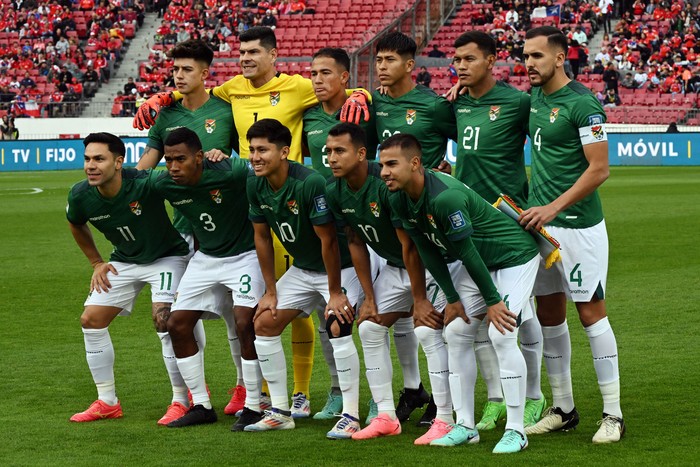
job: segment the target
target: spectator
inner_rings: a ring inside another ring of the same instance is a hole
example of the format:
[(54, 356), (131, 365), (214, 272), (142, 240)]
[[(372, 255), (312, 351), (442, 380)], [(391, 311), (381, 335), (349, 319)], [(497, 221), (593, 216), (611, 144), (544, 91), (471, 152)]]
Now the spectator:
[(574, 40), (579, 44), (587, 43), (588, 39), (585, 32), (582, 30), (581, 26), (577, 25), (573, 34), (572, 35), (572, 41)]
[(14, 120), (14, 116), (10, 115), (4, 115), (0, 124), (0, 138), (3, 140), (17, 140), (18, 138), (19, 132), (15, 126)]
[(426, 87), (430, 87), (430, 84), (432, 80), (431, 74), (428, 72), (425, 66), (421, 66), (420, 71), (417, 76), (416, 79), (416, 83), (420, 85), (422, 85)]
[(602, 79), (606, 84), (606, 89), (613, 89), (615, 93), (618, 93), (619, 74), (615, 68), (614, 63), (610, 62), (607, 67), (603, 74)]
[(519, 57), (515, 57), (515, 64), (513, 68), (513, 75), (516, 76), (526, 76), (527, 74), (527, 70), (526, 68)]
[(65, 37), (61, 36), (55, 44), (54, 47), (58, 55), (65, 55), (68, 51), (70, 47), (70, 43), (68, 41)]
[(289, 14), (302, 14), (306, 8), (305, 4), (302, 0), (297, 0), (292, 2), (289, 10)]
[(667, 127), (666, 133), (680, 133), (679, 128), (678, 130), (677, 123), (675, 122), (671, 122), (669, 125), (668, 129)]
[(56, 77), (56, 79), (58, 83), (56, 84), (65, 83), (69, 83), (72, 81), (73, 75), (68, 69), (67, 65), (65, 63), (61, 66), (60, 71)]
[(133, 77), (129, 77), (126, 84), (124, 85), (123, 90), (125, 96), (127, 96), (131, 95), (132, 90), (137, 88), (136, 84), (134, 83), (134, 79)]
[(638, 67), (635, 76), (634, 74), (634, 79), (637, 88), (641, 88), (647, 83), (648, 79), (649, 79), (647, 74), (642, 66), (641, 66), (639, 67)]
[(437, 44), (434, 44), (432, 50), (428, 53), (428, 57), (437, 58), (445, 58), (446, 56), (445, 52), (444, 52), (440, 50), (439, 49)]
[(632, 89), (636, 88), (636, 87), (633, 76), (631, 72), (627, 72), (625, 76), (620, 83), (621, 86), (628, 89)]
[(595, 61), (592, 71), (591, 69), (591, 74), (602, 75), (605, 70), (605, 68), (602, 64), (600, 60), (595, 60)]
[(277, 24), (277, 19), (272, 15), (272, 11), (268, 9), (267, 11), (266, 9), (265, 15), (262, 19), (260, 23), (261, 26), (265, 26), (270, 28), (274, 30), (276, 28)]
[(32, 88), (32, 89), (36, 87), (36, 83), (31, 77), (29, 72), (28, 71), (24, 73), (24, 78), (20, 81), (20, 85), (27, 89)]
[(616, 91), (611, 88), (608, 88), (604, 97), (603, 102), (604, 107), (615, 107), (621, 105), (621, 100), (619, 96)]
[(571, 39), (569, 45), (567, 54), (567, 58), (571, 67), (572, 79), (576, 80), (579, 73), (581, 53), (581, 48), (578, 41), (575, 39)]
[(84, 93), (86, 98), (92, 98), (96, 93), (99, 87), (100, 78), (98, 73), (94, 69), (93, 65), (89, 62), (87, 66), (87, 69), (83, 76), (83, 80), (82, 81), (84, 89)]
[(181, 25), (177, 34), (177, 42), (180, 43), (186, 41), (190, 39), (190, 34), (186, 29), (184, 25)]

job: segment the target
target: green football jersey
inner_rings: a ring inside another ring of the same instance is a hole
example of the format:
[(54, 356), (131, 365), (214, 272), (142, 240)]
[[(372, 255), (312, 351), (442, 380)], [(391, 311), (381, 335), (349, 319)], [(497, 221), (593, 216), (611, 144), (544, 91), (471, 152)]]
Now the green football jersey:
[(422, 149), (422, 163), (427, 168), (436, 168), (445, 157), (447, 146), (447, 140), (456, 138), (455, 116), (450, 103), (430, 89), (419, 85), (408, 93), (396, 99), (375, 91), (373, 95), (373, 113), (372, 118), (375, 122), (377, 137), (380, 143), (396, 133), (408, 133), (414, 135), (420, 142)]
[[(532, 161), (529, 197), (529, 206), (542, 206), (550, 203), (571, 187), (589, 166), (583, 150), (584, 145), (608, 140), (605, 128), (606, 116), (604, 110), (594, 95), (580, 83), (573, 81), (547, 97), (538, 86), (532, 89), (531, 110), (529, 125), (531, 139)], [(603, 220), (602, 204), (597, 190), (561, 213), (549, 224), (569, 228), (586, 228), (597, 224)]]
[[(181, 127), (187, 127), (196, 133), (200, 140), (204, 151), (218, 149), (228, 155), (238, 154), (238, 135), (235, 127), (230, 104), (215, 96), (211, 96), (202, 106), (193, 111), (188, 109), (182, 105), (182, 101), (178, 101), (175, 105), (163, 108), (160, 113), (156, 122), (149, 131), (147, 145), (163, 153), (164, 149), (164, 142), (171, 131)], [(174, 225), (179, 232), (188, 234), (193, 232), (191, 224), (175, 208), (174, 213)]]
[[(309, 150), (313, 168), (321, 174), (325, 179), (334, 176), (328, 163), (326, 149), (326, 142), (328, 133), (332, 128), (340, 123), (338, 117), (339, 111), (334, 114), (327, 114), (323, 109), (322, 105), (319, 104), (305, 111), (304, 118), (304, 140), (305, 144)], [(376, 149), (377, 145), (376, 132), (374, 125), (374, 120), (372, 119), (367, 122), (362, 121), (360, 125), (366, 133), (367, 143), (367, 158), (373, 161), (376, 157)]]
[(248, 163), (236, 157), (217, 163), (212, 163), (205, 160), (203, 173), (196, 186), (179, 185), (174, 182), (167, 171), (154, 171), (151, 175), (154, 188), (166, 198), (192, 225), (201, 251), (208, 255), (220, 258), (234, 256), (254, 249), (253, 228), (247, 217), (249, 206), (245, 191), (246, 181), (249, 172)]
[[(488, 270), (496, 270), (525, 264), (537, 255), (539, 251), (533, 237), (516, 222), (495, 208), (475, 192), (451, 176), (431, 171), (425, 171), (425, 187), (419, 199), (414, 203), (405, 192), (399, 192), (391, 198), (392, 204), (403, 221), (404, 227), (414, 238), (422, 234), (441, 250), (462, 261), (470, 272), (489, 305), (496, 303), (500, 300), (496, 289), (487, 273), (478, 276), (473, 273), (480, 268), (478, 256)], [(479, 254), (474, 256), (474, 249)]]
[[(336, 222), (329, 208), (325, 192), (325, 180), (319, 173), (290, 160), (288, 177), (284, 184), (278, 191), (274, 191), (265, 177), (257, 177), (253, 172), (248, 176), (247, 191), (250, 202), (250, 219), (257, 223), (267, 223), (294, 259), (294, 266), (310, 271), (325, 272), (325, 266), (323, 262), (321, 242), (314, 230), (314, 226)], [(339, 234), (338, 242), (340, 250), (342, 268), (352, 266), (346, 239)]]
[(188, 254), (188, 246), (173, 227), (165, 209), (163, 198), (149, 186), (147, 173), (132, 169), (123, 169), (123, 174), (127, 174), (130, 178), (123, 178), (121, 189), (115, 197), (110, 199), (104, 198), (95, 187), (91, 187), (86, 180), (75, 184), (70, 190), (66, 209), (68, 221), (76, 225), (83, 225), (89, 222), (109, 240), (114, 247), (109, 260), (137, 264), (148, 264), (160, 258), (170, 256), (184, 256)]
[(529, 95), (497, 80), (496, 85), (479, 99), (474, 99), (467, 94), (460, 96), (453, 105), (457, 123), (457, 158), (454, 176), (491, 203), (495, 202), (502, 193), (508, 195), (522, 208), (526, 208), (528, 189), (528, 184), (524, 160), (524, 145), (526, 140), (530, 110), (530, 99)]
[(368, 177), (363, 186), (356, 192), (351, 190), (344, 179), (336, 178), (328, 179), (326, 190), (329, 205), (340, 227), (347, 225), (368, 245), (391, 265), (403, 268), (402, 246), (394, 229), (403, 227), (401, 220), (394, 214), (389, 201), (389, 192), (384, 181), (380, 177), (380, 168), (378, 164), (370, 161)]

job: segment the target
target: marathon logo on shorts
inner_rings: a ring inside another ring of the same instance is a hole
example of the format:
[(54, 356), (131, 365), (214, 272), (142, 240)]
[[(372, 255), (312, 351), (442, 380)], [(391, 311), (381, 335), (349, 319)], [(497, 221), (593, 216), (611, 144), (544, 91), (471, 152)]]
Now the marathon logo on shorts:
[(328, 208), (327, 201), (325, 197), (325, 195), (320, 195), (316, 197), (315, 196), (314, 201), (315, 207), (317, 212), (322, 213), (327, 212)]
[(370, 210), (373, 215), (378, 218), (380, 214), (380, 210), (377, 202), (370, 202), (369, 204)]
[(274, 106), (278, 105), (280, 101), (281, 93), (278, 91), (272, 91), (269, 96), (271, 105)]
[(495, 121), (498, 117), (500, 113), (500, 106), (491, 106), (489, 112), (489, 117), (490, 121)]
[(222, 203), (222, 199), (221, 190), (219, 189), (213, 189), (215, 190), (210, 190), (210, 194), (211, 198), (216, 204), (220, 204)]
[(138, 200), (133, 202), (129, 203), (129, 205), (131, 212), (137, 216), (140, 216), (142, 212), (141, 206)]
[(208, 134), (209, 134), (213, 133), (216, 127), (216, 120), (214, 119), (208, 119), (206, 120), (205, 121), (205, 129)]
[(552, 108), (549, 117), (550, 123), (554, 123), (556, 120), (558, 116), (560, 108)]
[(293, 214), (298, 215), (299, 211), (298, 206), (298, 204), (296, 200), (292, 200), (287, 202), (287, 206), (288, 208)]
[(461, 211), (457, 211), (449, 215), (450, 222), (452, 226), (453, 229), (459, 229), (465, 226), (466, 224), (463, 215)]
[(417, 114), (416, 110), (412, 109), (408, 109), (406, 113), (406, 121), (408, 125), (412, 125), (416, 120), (416, 114)]
[(432, 227), (432, 228), (437, 229), (437, 227), (433, 217), (431, 214), (427, 214), (426, 218), (427, 216), (428, 221)]

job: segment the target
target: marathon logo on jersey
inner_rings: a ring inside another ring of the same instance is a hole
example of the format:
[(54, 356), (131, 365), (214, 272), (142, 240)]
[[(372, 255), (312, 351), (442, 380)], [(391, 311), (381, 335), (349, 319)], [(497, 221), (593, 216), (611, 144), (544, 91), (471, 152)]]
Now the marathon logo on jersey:
[(412, 109), (408, 109), (406, 113), (406, 121), (408, 125), (412, 125), (416, 120), (416, 110)]
[(272, 91), (274, 92), (270, 92), (270, 103), (272, 106), (276, 106), (280, 102), (280, 98), (281, 94), (279, 91)]
[(459, 229), (465, 226), (466, 224), (463, 215), (461, 211), (457, 211), (449, 215), (450, 222), (452, 226), (453, 229)]
[(500, 113), (500, 106), (491, 106), (489, 112), (489, 117), (490, 121), (495, 121), (498, 117)]
[(373, 215), (378, 218), (380, 215), (380, 210), (377, 202), (370, 202), (369, 204), (370, 210)]
[(210, 190), (210, 194), (211, 198), (216, 204), (220, 204), (222, 203), (222, 199), (221, 190), (219, 189), (213, 189), (215, 190)]
[(129, 205), (131, 212), (137, 216), (140, 216), (142, 212), (141, 206), (138, 200), (133, 202), (129, 203)]
[(604, 131), (602, 123), (601, 125), (597, 125), (591, 126), (591, 131), (592, 135), (595, 140), (602, 141), (604, 137)]
[(298, 206), (298, 204), (296, 200), (292, 200), (287, 202), (287, 206), (290, 211), (295, 215), (298, 215), (299, 211)]
[(427, 216), (428, 221), (432, 227), (432, 228), (437, 229), (437, 227), (434, 219), (432, 215), (431, 214), (427, 214), (426, 218)]
[(315, 196), (314, 201), (315, 207), (317, 212), (322, 213), (323, 213), (327, 212), (328, 208), (327, 201), (325, 197), (325, 195), (320, 195), (316, 197)]
[(550, 123), (554, 123), (556, 120), (558, 116), (560, 108), (552, 108), (549, 117)]
[(213, 133), (216, 127), (216, 120), (214, 119), (207, 119), (204, 124), (206, 132), (209, 134)]

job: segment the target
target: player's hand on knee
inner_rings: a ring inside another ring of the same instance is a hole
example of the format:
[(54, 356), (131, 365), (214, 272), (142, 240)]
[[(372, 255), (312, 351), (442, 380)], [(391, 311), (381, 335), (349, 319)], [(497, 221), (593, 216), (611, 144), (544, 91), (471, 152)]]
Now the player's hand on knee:
[(369, 320), (379, 324), (379, 315), (377, 307), (375, 302), (371, 299), (365, 298), (358, 312), (358, 325), (364, 321)]
[(430, 301), (426, 299), (423, 300), (414, 302), (413, 315), (415, 326), (426, 326), (435, 329), (440, 329), (445, 326), (442, 314), (438, 313)]
[(451, 322), (456, 319), (463, 319), (467, 324), (471, 323), (461, 302), (457, 301), (458, 302), (451, 303), (447, 305), (444, 311), (444, 320), (446, 326)]
[(219, 162), (226, 159), (230, 158), (231, 157), (218, 149), (211, 149), (211, 150), (204, 152), (204, 157), (208, 160), (212, 162)]
[(345, 294), (341, 292), (342, 293), (331, 293), (325, 312), (326, 320), (329, 314), (335, 314), (336, 317), (341, 324), (352, 323), (354, 320), (354, 310), (352, 306), (349, 302)]
[(90, 292), (96, 291), (97, 293), (106, 292), (112, 287), (107, 275), (110, 272), (115, 275), (119, 275), (116, 269), (111, 263), (98, 262), (100, 263), (95, 264), (90, 286)]
[(517, 327), (517, 317), (513, 312), (509, 311), (504, 302), (502, 301), (487, 308), (487, 319), (501, 334), (505, 335), (506, 331), (511, 332)]
[(271, 315), (273, 320), (277, 318), (277, 299), (276, 294), (271, 294), (266, 292), (260, 300), (256, 309), (255, 313), (253, 317), (253, 323), (265, 312), (269, 311)]
[(347, 99), (340, 112), (340, 121), (359, 124), (363, 121), (369, 121), (370, 117), (367, 95), (362, 91), (357, 90), (353, 92), (349, 98)]
[(150, 97), (143, 103), (139, 107), (134, 118), (132, 123), (133, 127), (142, 130), (148, 129), (155, 124), (155, 121), (162, 107), (170, 106), (175, 101), (171, 92), (160, 92), (162, 93), (157, 93)]

